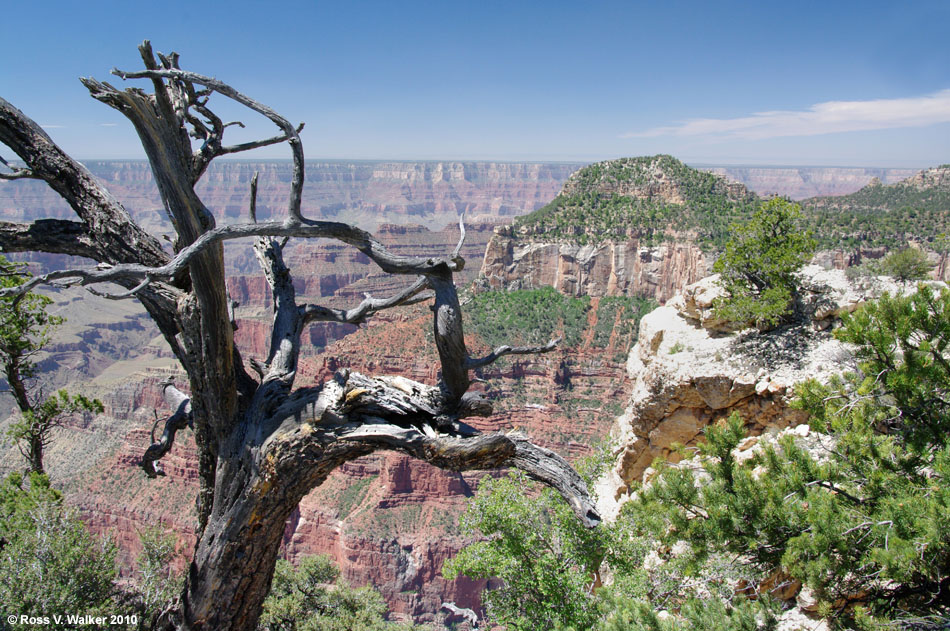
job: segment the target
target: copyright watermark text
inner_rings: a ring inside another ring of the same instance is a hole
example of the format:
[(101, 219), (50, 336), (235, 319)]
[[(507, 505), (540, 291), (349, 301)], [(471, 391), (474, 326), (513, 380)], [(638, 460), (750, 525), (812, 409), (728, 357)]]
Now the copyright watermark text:
[(105, 626), (134, 625), (138, 624), (138, 616), (134, 614), (92, 615), (80, 614), (44, 615), (11, 614), (6, 616), (6, 622), (10, 625), (51, 625), (90, 626), (101, 627)]

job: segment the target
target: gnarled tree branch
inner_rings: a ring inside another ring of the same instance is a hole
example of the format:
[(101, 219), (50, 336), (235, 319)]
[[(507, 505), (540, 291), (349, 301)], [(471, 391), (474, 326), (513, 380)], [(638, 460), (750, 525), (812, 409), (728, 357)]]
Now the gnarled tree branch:
[[(327, 444), (339, 441), (353, 445), (353, 454), (362, 454), (374, 449), (395, 449), (444, 469), (459, 471), (514, 467), (523, 470), (531, 477), (557, 489), (569, 503), (577, 516), (588, 528), (597, 525), (600, 520), (584, 482), (565, 460), (550, 450), (534, 445), (524, 435), (498, 433), (460, 437), (437, 429), (440, 402), (443, 395), (437, 389), (403, 378), (371, 378), (355, 373), (343, 373), (329, 383), (314, 401), (318, 402), (308, 415), (305, 405), (297, 408), (295, 414), (284, 421), (263, 447), (264, 454), (272, 453), (276, 459), (293, 459), (309, 451), (305, 444)], [(290, 408), (280, 408), (279, 413), (289, 412)], [(277, 464), (278, 470), (287, 463)]]
[(0, 171), (0, 180), (6, 180), (10, 181), (22, 179), (39, 179), (39, 176), (34, 173), (31, 169), (27, 168), (13, 166), (0, 156), (0, 163), (9, 169), (9, 173)]
[(249, 237), (290, 237), (335, 239), (351, 245), (368, 256), (385, 272), (396, 274), (415, 274), (424, 275), (459, 270), (464, 263), (461, 259), (401, 256), (390, 253), (387, 248), (370, 234), (354, 226), (338, 222), (320, 221), (309, 221), (301, 225), (289, 225), (284, 222), (270, 222), (226, 225), (206, 231), (190, 245), (180, 250), (174, 258), (165, 265), (154, 267), (138, 264), (119, 264), (96, 270), (80, 269), (54, 271), (44, 275), (35, 277), (25, 286), (4, 289), (0, 295), (13, 295), (31, 290), (39, 285), (59, 281), (68, 284), (88, 285), (93, 283), (131, 281), (137, 284), (148, 276), (154, 279), (172, 279), (185, 271), (194, 260), (208, 250), (223, 241)]
[(513, 354), (535, 354), (551, 352), (557, 348), (560, 338), (557, 338), (544, 345), (536, 346), (532, 346), (512, 347), (508, 345), (502, 345), (493, 350), (490, 354), (480, 358), (470, 358), (464, 363), (468, 369), (473, 369), (487, 365), (492, 363), (503, 356)]
[[(198, 84), (232, 99), (248, 108), (265, 116), (281, 129), (292, 150), (294, 167), (291, 184), (291, 191), (288, 209), (289, 219), (294, 223), (298, 223), (302, 220), (301, 207), (304, 176), (304, 157), (302, 143), (297, 129), (285, 118), (272, 109), (242, 94), (229, 85), (214, 78), (182, 70), (170, 65), (162, 69), (150, 68), (143, 71), (129, 72), (113, 69), (112, 73), (124, 79), (150, 78), (156, 86), (156, 93), (160, 92), (159, 85), (164, 78), (188, 84)], [(143, 43), (142, 48), (152, 51), (148, 40)]]
[[(291, 138), (285, 134), (269, 138), (256, 141), (251, 141), (234, 145), (221, 147), (216, 153), (216, 156), (225, 155), (235, 153), (242, 152), (274, 145), (287, 141)], [(300, 123), (295, 130), (298, 134), (305, 128), (305, 123)]]
[(6, 252), (40, 251), (53, 253), (95, 258), (100, 251), (86, 225), (80, 222), (56, 219), (39, 219), (29, 223), (0, 222), (0, 249)]
[(155, 441), (153, 427), (152, 443), (143, 455), (140, 465), (149, 477), (153, 478), (165, 474), (158, 461), (171, 450), (177, 432), (186, 427), (193, 427), (193, 421), (190, 398), (172, 385), (171, 380), (163, 382), (163, 393), (166, 403), (176, 411), (165, 422), (163, 432), (159, 440)]
[(361, 324), (369, 317), (382, 310), (394, 307), (416, 304), (430, 299), (434, 296), (430, 293), (421, 293), (429, 286), (426, 278), (422, 277), (410, 286), (398, 293), (388, 298), (374, 298), (369, 295), (356, 307), (349, 309), (336, 309), (307, 304), (304, 308), (304, 316), (305, 322), (318, 321), (328, 321), (353, 324)]
[(119, 202), (80, 164), (63, 152), (40, 126), (4, 99), (0, 98), (0, 141), (14, 151), (36, 177), (41, 178), (71, 206), (90, 234), (97, 235), (92, 244), (95, 249), (93, 260), (114, 263), (133, 263), (155, 266), (166, 264), (168, 256), (162, 249), (159, 241), (137, 226)]
[[(349, 224), (305, 219), (300, 208), (305, 165), (299, 131), (287, 119), (217, 79), (179, 69), (178, 54), (156, 55), (147, 41), (139, 48), (146, 70), (139, 72), (113, 72), (124, 79), (150, 79), (155, 94), (133, 88), (122, 90), (92, 79), (82, 79), (93, 97), (119, 111), (133, 123), (148, 156), (164, 207), (176, 230), (173, 256), (131, 220), (127, 212), (85, 169), (62, 152), (38, 125), (0, 98), (0, 141), (15, 151), (29, 171), (49, 183), (72, 206), (80, 221), (0, 225), (0, 246), (81, 254), (101, 263), (96, 269), (55, 270), (0, 295), (22, 294), (42, 282), (90, 286), (111, 281), (127, 290), (108, 297), (135, 296), (146, 306), (189, 375), (191, 398), (166, 383), (163, 391), (172, 412), (161, 435), (147, 450), (140, 464), (149, 475), (159, 475), (158, 461), (171, 449), (177, 430), (192, 425), (199, 458), (198, 540), (178, 612), (166, 617), (187, 630), (255, 629), (288, 517), (304, 496), (344, 462), (379, 449), (395, 449), (449, 470), (467, 470), (514, 466), (561, 491), (585, 525), (592, 526), (599, 520), (583, 482), (562, 458), (516, 434), (480, 434), (460, 419), (491, 412), (491, 403), (478, 393), (468, 392), (471, 369), (510, 353), (545, 352), (554, 347), (500, 347), (486, 358), (471, 359), (465, 345), (461, 308), (453, 276), (465, 263), (460, 254), (465, 235), (464, 220), (460, 218), (460, 240), (450, 255), (443, 257), (407, 257), (394, 255), (369, 233)], [(303, 326), (317, 319), (358, 323), (379, 310), (428, 299), (427, 288), (434, 294), (432, 327), (442, 369), (437, 387), (398, 377), (370, 377), (342, 371), (322, 386), (293, 390)], [(349, 310), (297, 304), (289, 272), (282, 258), (282, 246), (291, 238), (331, 238), (355, 247), (388, 273), (420, 276), (412, 285), (388, 298), (369, 298)], [(249, 224), (219, 226), (193, 188), (213, 157), (287, 140), (295, 161), (286, 221), (256, 222), (256, 187), (253, 183)], [(233, 340), (233, 307), (226, 288), (223, 242), (249, 236), (259, 238), (255, 248), (274, 298), (274, 328), (266, 363), (258, 363), (260, 384), (247, 376)], [(225, 147), (222, 137), (229, 126), (208, 107), (211, 93), (219, 93), (269, 118), (282, 132), (277, 137)]]

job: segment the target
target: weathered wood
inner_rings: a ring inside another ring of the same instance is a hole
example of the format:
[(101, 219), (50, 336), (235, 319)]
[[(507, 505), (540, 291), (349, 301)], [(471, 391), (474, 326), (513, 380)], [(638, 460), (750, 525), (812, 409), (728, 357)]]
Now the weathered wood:
[(536, 346), (530, 346), (514, 347), (507, 345), (502, 345), (493, 350), (490, 354), (480, 358), (470, 358), (466, 360), (465, 365), (467, 369), (473, 369), (487, 365), (506, 355), (513, 354), (519, 355), (524, 354), (537, 354), (550, 352), (556, 349), (561, 338), (557, 338), (544, 345)]
[(166, 403), (175, 412), (164, 423), (163, 431), (159, 440), (155, 441), (154, 426), (152, 433), (152, 443), (143, 455), (140, 464), (148, 477), (153, 478), (165, 474), (158, 461), (171, 450), (177, 432), (188, 427), (193, 427), (193, 416), (189, 397), (172, 385), (171, 380), (162, 383), (163, 389), (163, 397)]
[[(34, 122), (0, 98), (0, 141), (13, 149), (26, 166), (8, 167), (12, 174), (30, 174), (45, 180), (72, 205), (77, 221), (39, 220), (29, 223), (0, 223), (0, 248), (78, 254), (101, 263), (96, 269), (54, 270), (4, 294), (22, 293), (41, 283), (77, 284), (91, 289), (103, 282), (119, 283), (126, 291), (101, 295), (139, 299), (154, 319), (189, 376), (188, 395), (165, 382), (162, 390), (171, 411), (161, 435), (146, 451), (141, 464), (149, 475), (159, 475), (159, 459), (173, 448), (175, 433), (192, 425), (199, 458), (198, 541), (179, 604), (156, 621), (156, 629), (254, 630), (270, 582), (286, 520), (302, 498), (342, 463), (380, 449), (393, 449), (453, 471), (514, 466), (561, 492), (585, 526), (595, 526), (598, 518), (583, 481), (561, 457), (518, 434), (481, 434), (459, 419), (491, 413), (491, 402), (469, 390), (469, 371), (507, 354), (551, 351), (556, 341), (541, 347), (500, 347), (484, 358), (470, 358), (464, 340), (462, 312), (452, 274), (465, 266), (459, 254), (466, 230), (461, 220), (459, 245), (446, 257), (405, 257), (394, 255), (369, 233), (348, 224), (307, 219), (300, 208), (304, 168), (300, 128), (219, 80), (180, 69), (178, 55), (155, 54), (147, 41), (140, 48), (145, 71), (115, 73), (125, 79), (150, 79), (154, 93), (83, 79), (92, 96), (123, 113), (138, 131), (175, 234), (173, 255), (168, 254), (83, 167), (64, 154)], [(373, 377), (342, 371), (321, 386), (294, 388), (303, 330), (315, 320), (360, 323), (382, 310), (433, 298), (433, 328), (441, 366), (440, 383), (431, 386), (400, 377)], [(287, 216), (283, 221), (256, 222), (256, 178), (252, 188), (249, 223), (219, 227), (193, 188), (213, 157), (284, 141), (290, 143), (295, 164)], [(351, 310), (297, 304), (291, 276), (281, 254), (288, 238), (330, 238), (352, 245), (388, 273), (419, 276), (409, 287), (387, 298), (367, 297)], [(270, 287), (275, 310), (267, 359), (250, 362), (260, 380), (250, 378), (234, 344), (233, 306), (226, 290), (223, 255), (225, 241), (256, 236), (255, 252)], [(210, 94), (221, 94), (269, 118), (282, 130), (280, 136), (238, 145), (223, 144), (227, 124), (209, 108)], [(193, 150), (191, 136), (203, 143)]]

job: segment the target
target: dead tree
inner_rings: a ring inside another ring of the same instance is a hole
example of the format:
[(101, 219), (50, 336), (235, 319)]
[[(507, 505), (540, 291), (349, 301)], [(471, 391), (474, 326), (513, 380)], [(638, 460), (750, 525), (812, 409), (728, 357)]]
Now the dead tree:
[[(161, 438), (144, 453), (143, 468), (155, 475), (155, 463), (172, 447), (176, 431), (192, 426), (199, 451), (198, 541), (179, 603), (154, 624), (160, 628), (253, 630), (270, 584), (286, 519), (304, 496), (343, 463), (380, 449), (397, 450), (452, 471), (515, 467), (558, 489), (584, 523), (593, 527), (599, 520), (583, 481), (561, 457), (517, 434), (478, 434), (461, 419), (491, 413), (491, 403), (469, 390), (471, 370), (507, 354), (551, 351), (555, 342), (536, 348), (501, 347), (486, 357), (470, 358), (463, 340), (462, 315), (452, 275), (465, 265), (458, 249), (443, 258), (396, 257), (371, 235), (352, 225), (307, 219), (300, 210), (305, 161), (298, 126), (219, 80), (180, 69), (178, 55), (155, 55), (147, 41), (139, 48), (146, 69), (135, 72), (112, 71), (122, 79), (147, 79), (153, 91), (131, 88), (123, 90), (93, 79), (81, 79), (93, 97), (126, 115), (139, 135), (175, 234), (172, 253), (133, 221), (125, 208), (81, 165), (64, 153), (34, 121), (0, 98), (0, 141), (17, 154), (24, 166), (3, 163), (0, 178), (42, 178), (75, 210), (76, 220), (40, 219), (27, 223), (0, 222), (0, 246), (5, 252), (38, 251), (84, 256), (99, 263), (95, 268), (51, 271), (12, 291), (24, 292), (39, 284), (78, 285), (112, 299), (135, 297), (149, 313), (189, 377), (190, 397), (166, 383), (165, 396), (174, 411)], [(441, 364), (440, 382), (433, 386), (398, 377), (372, 377), (344, 370), (317, 387), (294, 387), (302, 331), (310, 322), (323, 321), (359, 323), (382, 309), (432, 299), (434, 335)], [(369, 298), (348, 311), (298, 302), (281, 251), (289, 238), (325, 238), (343, 241), (368, 256), (383, 272), (417, 277), (407, 289), (389, 298)], [(289, 143), (294, 161), (287, 217), (278, 221), (256, 221), (254, 185), (247, 223), (219, 226), (193, 189), (213, 158), (282, 142)], [(255, 236), (255, 252), (273, 293), (273, 327), (267, 359), (244, 363), (235, 346), (232, 307), (225, 285), (224, 241)], [(270, 119), (280, 130), (275, 137), (236, 145), (223, 144), (227, 124), (209, 108), (211, 94), (226, 97)], [(119, 285), (124, 291), (105, 292), (100, 283)]]

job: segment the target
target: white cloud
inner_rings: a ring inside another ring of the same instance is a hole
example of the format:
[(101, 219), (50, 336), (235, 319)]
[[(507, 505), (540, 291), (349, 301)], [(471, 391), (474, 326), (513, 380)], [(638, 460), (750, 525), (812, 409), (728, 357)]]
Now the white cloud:
[(116, 127), (117, 125), (117, 123), (100, 123), (99, 126), (102, 127)]
[(692, 119), (677, 125), (658, 127), (644, 131), (623, 134), (621, 138), (673, 136), (718, 136), (726, 138), (754, 140), (786, 136), (809, 136), (843, 132), (926, 126), (938, 123), (950, 122), (950, 88), (929, 95), (918, 97), (861, 101), (832, 101), (816, 104), (804, 111), (776, 111), (758, 112), (746, 117), (730, 119)]
[(49, 124), (43, 124), (40, 126), (44, 129), (59, 129), (67, 127), (65, 125)]

